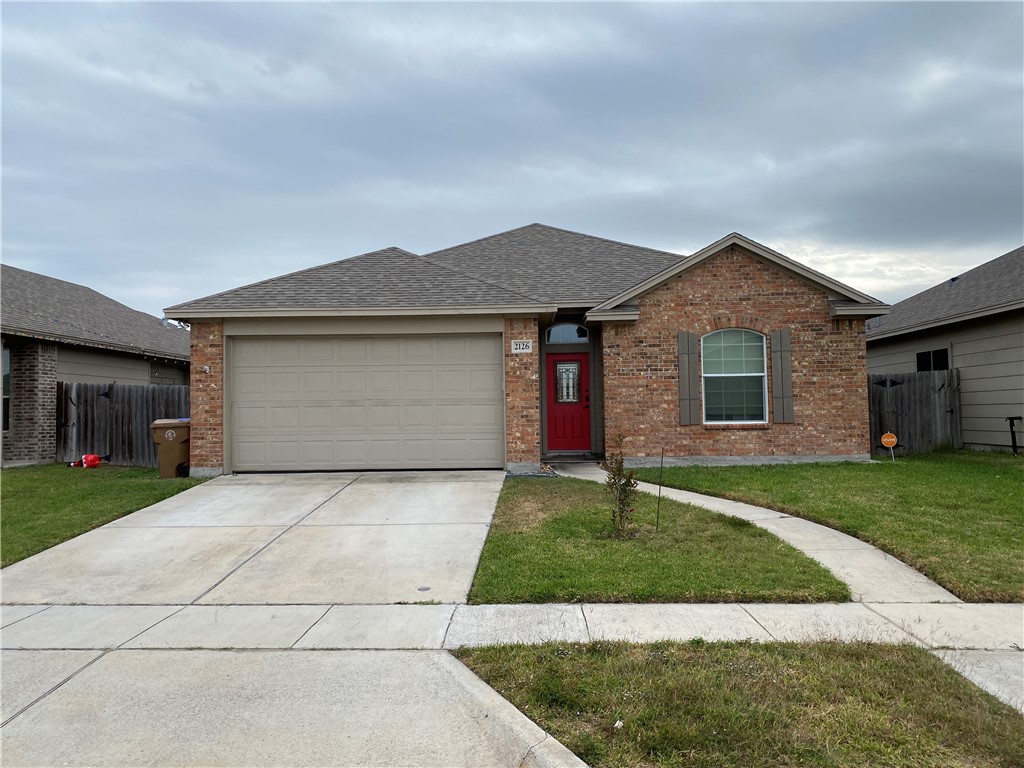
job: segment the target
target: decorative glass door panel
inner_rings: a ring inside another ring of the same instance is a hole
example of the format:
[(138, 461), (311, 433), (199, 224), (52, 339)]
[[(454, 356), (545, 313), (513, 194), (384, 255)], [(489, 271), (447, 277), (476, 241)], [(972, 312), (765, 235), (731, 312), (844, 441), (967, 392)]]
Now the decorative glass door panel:
[(589, 397), (589, 353), (560, 353), (546, 355), (546, 420), (547, 434), (546, 447), (549, 452), (570, 451), (591, 451), (591, 421)]
[(555, 364), (556, 391), (555, 398), (557, 403), (579, 403), (579, 372), (580, 366), (578, 362), (562, 362)]

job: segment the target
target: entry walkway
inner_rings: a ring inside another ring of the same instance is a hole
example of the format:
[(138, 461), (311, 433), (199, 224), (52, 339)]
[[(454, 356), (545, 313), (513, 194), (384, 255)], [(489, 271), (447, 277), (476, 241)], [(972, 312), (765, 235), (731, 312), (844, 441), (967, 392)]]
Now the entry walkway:
[[(780, 512), (735, 501), (664, 487), (660, 488), (663, 497), (698, 506), (722, 514), (743, 519), (774, 534), (821, 564), (849, 586), (854, 601), (872, 603), (960, 603), (958, 598), (923, 575), (895, 558), (862, 541), (825, 526)], [(603, 483), (607, 475), (598, 464), (554, 464), (555, 470), (561, 475)], [(659, 486), (641, 481), (637, 486), (641, 490), (658, 496)]]

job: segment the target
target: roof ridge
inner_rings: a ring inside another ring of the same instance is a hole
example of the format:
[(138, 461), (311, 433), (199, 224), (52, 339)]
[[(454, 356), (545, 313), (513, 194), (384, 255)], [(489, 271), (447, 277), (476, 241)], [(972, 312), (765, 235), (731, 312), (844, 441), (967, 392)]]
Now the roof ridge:
[(481, 237), (468, 241), (429, 252), (422, 256), (431, 256), (436, 254), (474, 244), (483, 242), (521, 230), (534, 226), (545, 226), (537, 223), (533, 223), (513, 228), (509, 230)]
[(661, 253), (674, 258), (678, 261), (687, 258), (693, 254), (680, 254), (670, 251), (666, 251), (662, 249), (649, 247), (596, 235), (589, 234), (541, 223), (536, 223), (535, 226), (540, 226), (548, 229), (575, 235), (605, 242), (612, 244), (655, 253)]
[(540, 298), (521, 292), (502, 284), (495, 282), (447, 265), (441, 264), (423, 255), (418, 255), (415, 257), (432, 265), (463, 276), (484, 284), (501, 289), (507, 292), (527, 299), (533, 302), (540, 303), (544, 303)]
[(397, 251), (405, 255), (419, 258), (418, 254), (413, 253), (397, 246), (389, 246), (382, 248), (332, 261), (260, 280), (183, 302), (165, 308), (164, 312), (193, 304), (199, 301), (217, 298), (240, 290), (258, 286), (325, 268), (344, 262), (350, 262), (389, 251)]
[(635, 244), (580, 232), (538, 222), (534, 222), (497, 233), (482, 237), (430, 252), (424, 255), (430, 256), (505, 236), (509, 234), (534, 227), (538, 227), (594, 240), (598, 240), (612, 244), (654, 253), (661, 253), (679, 260), (689, 256), (677, 253)]

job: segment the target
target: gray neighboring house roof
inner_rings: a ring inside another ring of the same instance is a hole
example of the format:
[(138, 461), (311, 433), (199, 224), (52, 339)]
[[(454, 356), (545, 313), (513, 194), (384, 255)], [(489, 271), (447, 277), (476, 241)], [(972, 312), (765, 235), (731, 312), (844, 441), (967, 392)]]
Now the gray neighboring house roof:
[(893, 305), (888, 315), (869, 322), (867, 332), (868, 340), (875, 340), (1012, 310), (1024, 308), (1024, 245), (999, 257)]
[[(739, 235), (731, 235), (690, 257), (614, 241), (539, 224), (532, 224), (422, 256), (392, 247), (277, 277), (166, 308), (166, 315), (181, 318), (294, 315), (360, 315), (498, 312), (505, 314), (554, 312), (561, 308), (601, 308), (601, 315), (587, 318), (613, 320), (628, 319), (639, 311), (635, 306), (616, 306), (728, 246), (736, 243), (829, 290), (860, 310), (859, 314), (880, 314), (887, 306)], [(833, 307), (835, 316), (855, 314), (853, 307)]]
[(15, 335), (156, 357), (188, 361), (190, 332), (181, 328), (165, 326), (159, 318), (130, 308), (90, 288), (6, 265), (0, 265), (0, 329), (5, 334)]

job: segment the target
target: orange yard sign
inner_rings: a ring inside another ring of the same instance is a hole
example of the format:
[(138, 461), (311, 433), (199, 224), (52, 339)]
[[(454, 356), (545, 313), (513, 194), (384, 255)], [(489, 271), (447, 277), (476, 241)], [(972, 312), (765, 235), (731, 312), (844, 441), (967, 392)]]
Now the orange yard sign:
[(888, 432), (881, 437), (881, 442), (883, 446), (892, 449), (897, 443), (897, 439), (896, 435), (890, 432)]

